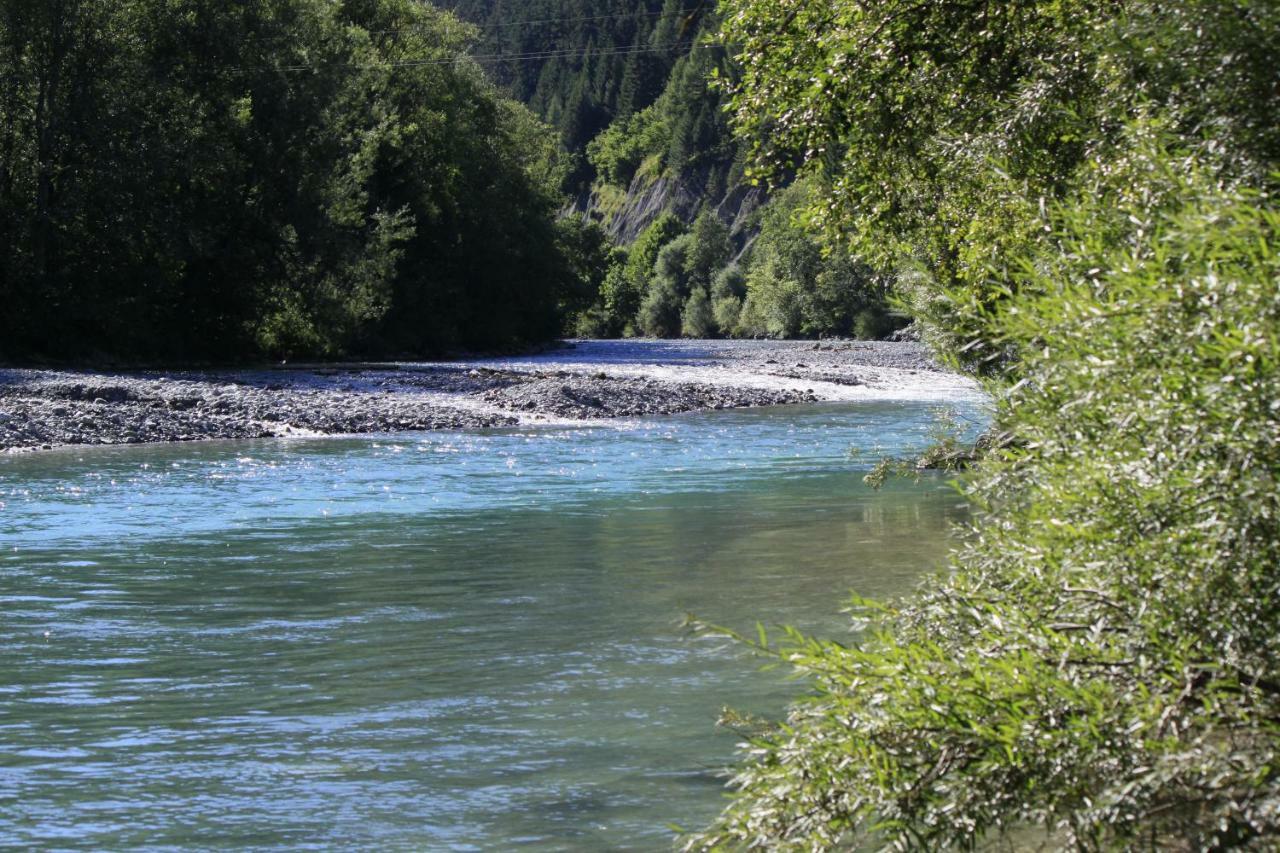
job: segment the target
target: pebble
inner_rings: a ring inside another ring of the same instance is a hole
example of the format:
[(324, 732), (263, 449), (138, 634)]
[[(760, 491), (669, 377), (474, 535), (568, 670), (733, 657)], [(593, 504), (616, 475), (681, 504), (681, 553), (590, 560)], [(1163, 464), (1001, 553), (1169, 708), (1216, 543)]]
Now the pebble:
[[(596, 367), (575, 371), (558, 366), (500, 368), (442, 364), (407, 366), (174, 373), (117, 373), (65, 370), (0, 369), (0, 451), (42, 449), (75, 444), (104, 444), (268, 437), (302, 433), (336, 434), (513, 426), (536, 415), (578, 420), (651, 415), (813, 401), (812, 387), (764, 389), (610, 373), (606, 362)], [(749, 347), (711, 341), (687, 343), (708, 353), (701, 363), (730, 365), (737, 371), (808, 382), (820, 381), (851, 385), (865, 384), (858, 367), (890, 367), (914, 371), (939, 370), (918, 342), (864, 344), (856, 348), (789, 341)], [(644, 354), (645, 341), (622, 344)]]

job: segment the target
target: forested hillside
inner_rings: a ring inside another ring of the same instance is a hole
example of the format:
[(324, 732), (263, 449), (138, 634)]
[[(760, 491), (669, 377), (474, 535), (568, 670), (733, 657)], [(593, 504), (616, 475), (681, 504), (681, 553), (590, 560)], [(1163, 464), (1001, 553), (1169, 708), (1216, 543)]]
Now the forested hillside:
[(592, 208), (626, 243), (675, 200), (666, 199), (628, 223), (617, 221), (625, 194), (642, 163), (653, 179), (663, 175), (699, 185), (688, 188), (680, 214), (690, 222), (704, 203), (717, 204), (742, 174), (728, 175), (737, 150), (725, 120), (722, 95), (710, 85), (713, 71), (727, 69), (725, 53), (711, 37), (718, 25), (714, 3), (680, 0), (586, 2), (582, 0), (541, 0), (516, 6), (491, 0), (437, 0), (439, 5), (480, 26), (482, 34), (475, 52), (499, 84), (559, 130), (564, 146), (575, 158), (575, 167), (567, 176), (566, 189), (579, 199), (579, 209)]
[(729, 132), (723, 86), (739, 73), (715, 34), (721, 25), (714, 4), (673, 0), (631, 2), (440, 0), (472, 23), (416, 0), (257, 0), (228, 7), (196, 0), (61, 0), (41, 4), (0, 0), (0, 269), (0, 357), (189, 360), (410, 355), (524, 345), (560, 334), (777, 337), (883, 333), (887, 279), (850, 252), (821, 247), (795, 220), (811, 183), (769, 200), (745, 173), (743, 145)]
[(696, 10), (686, 13), (676, 0), (613, 0), (609, 3), (586, 0), (535, 0), (517, 5), (496, 0), (440, 0), (437, 4), (482, 27), (476, 53), (481, 56), (505, 57), (485, 61), (497, 81), (560, 130), (567, 149), (578, 152), (613, 120), (631, 115), (652, 103), (660, 94), (673, 65), (688, 50), (696, 33)]
[(147, 0), (2, 0), (0, 9), (0, 305), (0, 353), (15, 356), (187, 359), (428, 353), (455, 347), (509, 346), (554, 336), (582, 295), (581, 228), (557, 221), (564, 164), (551, 134), (523, 107), (500, 96), (477, 64), (461, 59), (478, 34), (448, 14), (412, 0), (262, 0), (233, 4)]
[(797, 214), (817, 188), (810, 180), (771, 200), (745, 170), (745, 149), (728, 126), (724, 82), (732, 83), (739, 72), (717, 34), (720, 22), (716, 4), (673, 0), (646, 3), (549, 0), (517, 6), (489, 0), (438, 0), (480, 26), (483, 34), (476, 53), (502, 85), (559, 129), (571, 167), (564, 173), (571, 214), (599, 224), (617, 244), (594, 305), (580, 317), (573, 330), (587, 336), (631, 335), (713, 337), (880, 336), (894, 327), (887, 313), (888, 281), (851, 252), (822, 246), (797, 222)]

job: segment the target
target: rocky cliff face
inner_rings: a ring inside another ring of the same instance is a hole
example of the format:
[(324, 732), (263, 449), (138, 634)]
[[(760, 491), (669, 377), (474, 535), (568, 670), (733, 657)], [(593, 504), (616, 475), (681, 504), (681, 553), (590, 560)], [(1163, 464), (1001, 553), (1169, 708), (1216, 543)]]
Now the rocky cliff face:
[(649, 175), (639, 175), (632, 181), (620, 208), (605, 210), (598, 192), (594, 191), (579, 198), (574, 205), (574, 212), (599, 220), (614, 240), (623, 245), (630, 245), (647, 226), (665, 212), (671, 212), (689, 224), (705, 209), (711, 208), (728, 227), (738, 249), (744, 248), (755, 235), (755, 227), (752, 214), (768, 200), (768, 194), (763, 188), (734, 183), (718, 192), (707, 192), (712, 170), (706, 166), (687, 170), (678, 175), (664, 174), (655, 178)]

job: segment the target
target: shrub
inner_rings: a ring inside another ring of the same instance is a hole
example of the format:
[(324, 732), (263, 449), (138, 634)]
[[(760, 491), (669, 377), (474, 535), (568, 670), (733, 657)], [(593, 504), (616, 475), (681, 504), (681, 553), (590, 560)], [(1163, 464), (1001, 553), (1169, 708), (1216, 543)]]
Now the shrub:
[(756, 256), (747, 275), (748, 299), (743, 311), (744, 318), (741, 322), (750, 325), (750, 332), (776, 338), (793, 338), (800, 330), (806, 299), (803, 283), (784, 272), (784, 262), (777, 254), (769, 254), (762, 257)]
[(629, 322), (633, 319), (638, 308), (641, 296), (626, 273), (625, 261), (611, 266), (601, 286), (600, 296), (604, 313), (608, 320), (608, 334), (617, 334)]
[(687, 263), (687, 270), (690, 281), (697, 286), (706, 288), (711, 286), (714, 277), (729, 261), (732, 254), (732, 247), (729, 230), (713, 211), (706, 210), (696, 218), (690, 231), (691, 241)]
[(651, 281), (637, 316), (637, 325), (640, 332), (646, 336), (664, 338), (677, 337), (680, 333), (682, 300), (674, 282), (666, 277), (655, 277)]
[(862, 340), (878, 340), (882, 338), (892, 330), (893, 323), (887, 312), (880, 308), (866, 308), (859, 312), (854, 319), (853, 330), (853, 337)]
[(711, 338), (716, 336), (718, 329), (710, 298), (706, 289), (701, 287), (695, 287), (686, 302), (681, 317), (681, 331), (683, 336), (693, 338)]
[(613, 324), (613, 319), (603, 304), (597, 304), (578, 315), (573, 328), (573, 333), (576, 337), (585, 338), (605, 338), (614, 336), (618, 333)]
[(732, 298), (741, 301), (746, 295), (747, 291), (746, 278), (741, 269), (735, 265), (731, 265), (722, 269), (716, 273), (711, 282), (711, 294), (714, 299)]
[(612, 124), (587, 145), (587, 158), (604, 184), (625, 188), (630, 184), (640, 164), (650, 153), (664, 148), (668, 131), (663, 115), (654, 104)]
[(749, 334), (763, 334), (773, 337), (848, 335), (853, 328), (855, 313), (864, 308), (883, 309), (886, 298), (885, 286), (871, 271), (843, 246), (824, 247), (821, 235), (811, 232), (798, 215), (816, 196), (820, 188), (814, 180), (802, 180), (776, 195), (760, 213), (760, 231), (745, 262), (747, 288), (751, 291), (752, 310), (748, 315)]
[(655, 278), (665, 279), (682, 298), (688, 295), (690, 287), (690, 260), (694, 245), (692, 234), (684, 234), (674, 239), (661, 248), (654, 264), (652, 273)]
[(687, 839), (688, 848), (743, 845), (813, 849), (869, 841), (897, 849), (969, 848), (1028, 823), (1047, 827), (1055, 845), (1080, 849), (1273, 849), (1280, 825), (1280, 501), (1280, 306), (1279, 214), (1259, 195), (1217, 190), (1211, 181), (1179, 176), (1163, 156), (1146, 167), (1178, 185), (1170, 193), (1090, 188), (1051, 216), (1047, 246), (1016, 264), (1015, 293), (987, 322), (989, 337), (1015, 354), (1022, 381), (1001, 396), (996, 421), (1016, 442), (984, 460), (966, 487), (976, 518), (950, 568), (909, 601), (887, 607), (856, 601), (854, 614), (865, 633), (854, 646), (792, 635), (771, 651), (813, 679), (816, 691), (792, 708), (786, 723), (754, 735), (735, 783), (741, 792), (711, 832)]
[(746, 293), (746, 280), (738, 266), (729, 266), (718, 272), (713, 279), (711, 291), (713, 316), (716, 325), (722, 334), (733, 336), (739, 334), (739, 318)]
[(946, 346), (952, 358), (992, 374), (1012, 363), (980, 337), (980, 325), (964, 325), (967, 318), (998, 310), (1016, 271), (1003, 268), (1023, 258), (1045, 233), (1037, 230), (1041, 206), (1067, 197), (1091, 160), (1106, 164), (1127, 147), (1126, 123), (1137, 117), (1157, 117), (1196, 159), (1220, 161), (1223, 176), (1259, 185), (1280, 163), (1280, 90), (1275, 80), (1280, 8), (1273, 0), (1132, 0), (1122, 2), (1010, 0), (996, 5), (980, 0), (933, 3), (914, 0), (724, 0), (721, 38), (736, 47), (741, 73), (726, 80), (735, 129), (754, 144), (751, 169), (755, 179), (817, 178), (822, 189), (805, 201), (801, 216), (884, 271), (913, 273), (917, 306), (927, 309), (928, 337)]

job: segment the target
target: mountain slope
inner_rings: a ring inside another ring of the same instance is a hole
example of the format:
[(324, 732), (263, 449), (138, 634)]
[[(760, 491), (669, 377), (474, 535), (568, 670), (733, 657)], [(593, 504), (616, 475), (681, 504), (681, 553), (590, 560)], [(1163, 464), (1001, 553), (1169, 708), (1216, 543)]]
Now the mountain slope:
[[(573, 331), (586, 336), (630, 335), (715, 337), (878, 336), (892, 328), (885, 315), (886, 281), (848, 253), (826, 252), (794, 219), (801, 203), (817, 188), (795, 185), (772, 198), (745, 175), (746, 153), (728, 125), (723, 92), (714, 80), (734, 81), (738, 71), (718, 35), (720, 23), (713, 3), (690, 0), (597, 3), (586, 0), (535, 0), (517, 7), (502, 0), (438, 0), (479, 27), (480, 37), (471, 52), (509, 92), (557, 128), (572, 163), (562, 187), (570, 199), (566, 220), (597, 224), (620, 248), (592, 261), (590, 279), (598, 285), (598, 299), (579, 316)], [(582, 231), (598, 234), (589, 224)]]
[(438, 0), (438, 4), (479, 26), (482, 35), (473, 52), (489, 69), (496, 80), (558, 130), (564, 146), (575, 157), (564, 187), (574, 199), (574, 209), (601, 223), (618, 242), (628, 244), (664, 212), (672, 212), (688, 224), (705, 208), (715, 209), (736, 234), (745, 234), (746, 215), (763, 197), (743, 184), (737, 146), (725, 122), (720, 94), (708, 85), (711, 73), (732, 74), (724, 50), (705, 36), (718, 26), (712, 4), (695, 0), (613, 0), (603, 3), (586, 0), (535, 0), (517, 5), (499, 0)]

